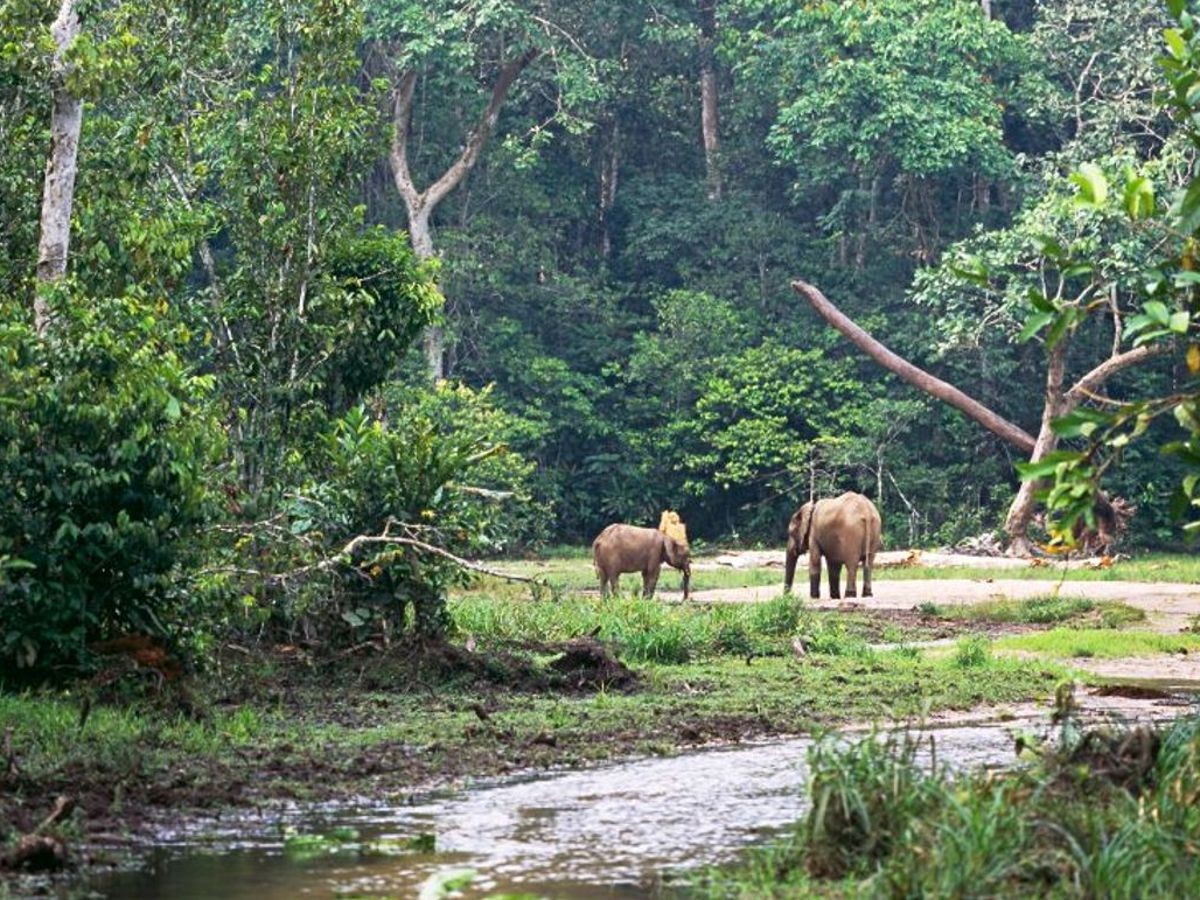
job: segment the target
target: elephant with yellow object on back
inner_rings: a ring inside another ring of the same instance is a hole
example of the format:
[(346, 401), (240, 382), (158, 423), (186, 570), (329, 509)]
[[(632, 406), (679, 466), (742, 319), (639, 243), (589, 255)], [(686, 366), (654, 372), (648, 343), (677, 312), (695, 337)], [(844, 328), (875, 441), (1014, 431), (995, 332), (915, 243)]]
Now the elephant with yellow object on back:
[(810, 595), (814, 600), (820, 597), (821, 559), (825, 558), (829, 575), (831, 599), (840, 599), (840, 575), (843, 564), (847, 567), (847, 598), (857, 597), (856, 582), (858, 565), (863, 565), (863, 597), (872, 597), (872, 575), (875, 555), (881, 548), (881, 519), (875, 505), (865, 496), (852, 492), (847, 492), (837, 497), (806, 503), (793, 515), (789, 524), (785, 571), (785, 591), (791, 592), (797, 561), (806, 552), (809, 558)]
[(641, 572), (643, 580), (643, 596), (649, 599), (654, 593), (661, 567), (665, 563), (683, 571), (683, 598), (688, 600), (690, 587), (690, 559), (685, 526), (674, 511), (663, 512), (659, 530), (623, 524), (612, 524), (605, 528), (593, 542), (593, 558), (603, 597), (618, 590), (620, 574), (628, 572)]

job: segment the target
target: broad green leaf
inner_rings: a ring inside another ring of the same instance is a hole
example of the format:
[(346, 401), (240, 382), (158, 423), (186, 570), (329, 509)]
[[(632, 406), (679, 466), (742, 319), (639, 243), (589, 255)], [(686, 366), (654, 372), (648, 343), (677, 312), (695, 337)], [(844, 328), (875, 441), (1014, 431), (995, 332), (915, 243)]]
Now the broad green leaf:
[(1171, 331), (1180, 334), (1186, 333), (1189, 327), (1190, 321), (1190, 317), (1188, 311), (1178, 311), (1171, 314), (1168, 326)]
[(1124, 191), (1124, 206), (1127, 214), (1131, 219), (1136, 221), (1148, 217), (1155, 211), (1155, 197), (1152, 183), (1146, 178), (1142, 176), (1135, 176), (1127, 180)]
[(1039, 290), (1035, 288), (1030, 288), (1027, 295), (1031, 304), (1037, 311), (1053, 313), (1057, 311), (1057, 307)]
[(1027, 320), (1018, 338), (1019, 341), (1023, 342), (1028, 340), (1036, 334), (1047, 324), (1055, 319), (1056, 313), (1052, 311), (1038, 311), (1031, 314)]
[(1057, 419), (1052, 423), (1052, 428), (1055, 433), (1063, 437), (1090, 436), (1099, 427), (1112, 421), (1110, 416), (1096, 410), (1081, 407), (1064, 416)]
[(1165, 327), (1169, 325), (1170, 314), (1166, 305), (1160, 301), (1152, 300), (1144, 304), (1143, 308), (1147, 317), (1155, 323)]
[(1180, 201), (1179, 214), (1179, 229), (1185, 233), (1190, 234), (1200, 228), (1200, 177), (1192, 181)]
[(1078, 202), (1098, 207), (1103, 205), (1107, 197), (1108, 191), (1108, 181), (1100, 167), (1093, 163), (1082, 163), (1078, 169), (1069, 176), (1070, 180), (1077, 185), (1079, 189)]
[(1178, 29), (1174, 28), (1169, 28), (1164, 30), (1164, 37), (1171, 53), (1174, 58), (1180, 60), (1184, 58), (1186, 51), (1186, 45), (1184, 40)]

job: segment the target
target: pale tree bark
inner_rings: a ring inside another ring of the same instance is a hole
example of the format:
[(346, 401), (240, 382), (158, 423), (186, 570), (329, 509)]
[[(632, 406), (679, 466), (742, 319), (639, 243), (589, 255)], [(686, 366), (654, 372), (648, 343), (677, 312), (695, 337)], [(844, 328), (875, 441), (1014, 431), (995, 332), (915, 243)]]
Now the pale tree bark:
[[(1170, 352), (1169, 345), (1147, 345), (1120, 353), (1116, 342), (1110, 356), (1078, 379), (1073, 386), (1065, 390), (1065, 343), (1059, 342), (1049, 353), (1041, 426), (1037, 439), (956, 388), (915, 366), (898, 356), (848, 318), (815, 287), (797, 279), (792, 286), (821, 317), (882, 366), (921, 390), (953, 406), (1028, 456), (1031, 462), (1039, 461), (1057, 447), (1058, 437), (1052, 429), (1053, 421), (1073, 411), (1084, 400), (1094, 396), (1110, 378), (1119, 372)], [(1030, 549), (1028, 531), (1035, 509), (1036, 483), (1025, 480), (1021, 485), (1006, 517), (1005, 530), (1010, 540), (1009, 554), (1026, 556)], [(1115, 323), (1119, 331), (1119, 318)]]
[[(51, 73), (52, 107), (50, 128), (51, 140), (44, 182), (36, 276), (40, 284), (57, 281), (64, 277), (67, 269), (72, 208), (77, 166), (77, 155), (82, 123), (82, 99), (72, 94), (67, 85), (71, 67), (65, 56), (81, 30), (74, 0), (62, 0), (58, 15), (50, 28), (55, 47)], [(34, 298), (34, 321), (37, 334), (44, 335), (49, 327), (51, 312), (44, 294), (39, 289)]]
[[(504, 103), (513, 84), (522, 71), (536, 58), (538, 52), (531, 50), (504, 64), (492, 88), (491, 96), (480, 118), (468, 136), (462, 151), (450, 166), (423, 191), (417, 188), (411, 172), (408, 154), (409, 132), (418, 72), (410, 70), (403, 73), (395, 93), (393, 108), (393, 131), (390, 158), (395, 185), (406, 207), (411, 245), (418, 258), (424, 260), (433, 257), (434, 251), (431, 218), (438, 205), (465, 179), (476, 163), (494, 129)], [(445, 377), (444, 356), (444, 335), (441, 327), (428, 328), (425, 337), (425, 349), (431, 376), (435, 381)]]
[[(1058, 436), (1052, 429), (1053, 421), (1066, 412), (1063, 388), (1066, 343), (1059, 341), (1049, 353), (1044, 396), (1044, 405), (1039, 433), (1029, 457), (1029, 462), (1038, 462), (1057, 448)], [(1007, 514), (1004, 528), (1010, 539), (1008, 554), (1012, 556), (1028, 556), (1032, 550), (1027, 531), (1035, 510), (1035, 493), (1042, 486), (1040, 481), (1023, 480)]]
[(1032, 452), (1035, 444), (1034, 437), (953, 386), (904, 360), (870, 335), (841, 312), (816, 287), (797, 279), (793, 284), (794, 290), (807, 301), (821, 317), (882, 366), (921, 390), (955, 407), (982, 426), (1025, 452)]
[(709, 199), (718, 200), (723, 195), (723, 185), (719, 159), (720, 148), (719, 127), (719, 100), (715, 56), (716, 33), (715, 10), (716, 0), (698, 0), (700, 29), (699, 52), (701, 104), (701, 128), (705, 157)]
[(610, 259), (612, 251), (612, 241), (610, 227), (610, 214), (615, 205), (618, 185), (620, 154), (620, 138), (619, 123), (615, 117), (607, 128), (607, 139), (602, 149), (599, 198), (599, 218), (598, 225), (600, 234), (601, 252), (604, 259)]

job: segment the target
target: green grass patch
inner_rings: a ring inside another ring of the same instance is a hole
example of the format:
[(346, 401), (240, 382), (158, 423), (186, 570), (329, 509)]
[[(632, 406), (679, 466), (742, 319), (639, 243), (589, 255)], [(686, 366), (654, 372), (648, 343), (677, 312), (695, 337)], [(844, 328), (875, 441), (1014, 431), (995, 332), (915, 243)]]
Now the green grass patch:
[[(637, 690), (596, 692), (505, 690), (503, 686), (462, 680), (439, 683), (395, 678), (386, 689), (379, 677), (317, 669), (292, 671), (281, 691), (278, 672), (256, 688), (251, 682), (220, 688), (243, 698), (197, 722), (150, 707), (95, 707), (81, 726), (79, 697), (66, 693), (0, 694), (0, 724), (13, 727), (12, 748), (19, 770), (10, 793), (37, 813), (46, 798), (65, 792), (94, 798), (89, 804), (118, 816), (147, 796), (172, 805), (244, 803), (276, 796), (315, 800), (364, 791), (402, 790), (429, 780), (574, 764), (633, 753), (670, 752), (701, 742), (796, 732), (853, 721), (920, 715), (922, 711), (1021, 701), (1048, 695), (1065, 673), (1056, 666), (992, 658), (969, 670), (910, 651), (854, 652), (744, 658), (728, 655), (676, 664), (642, 663)], [(15, 832), (12, 806), (0, 805), (0, 843)], [(778, 609), (778, 620), (758, 622), (758, 632), (790, 624)]]
[(974, 579), (1057, 581), (1120, 581), (1145, 582), (1200, 583), (1200, 558), (1193, 554), (1148, 553), (1135, 558), (1118, 562), (1107, 568), (1070, 568), (1051, 562), (1044, 566), (992, 567), (878, 567), (874, 577), (878, 580), (917, 580)]
[(812, 616), (793, 595), (758, 604), (667, 604), (630, 595), (602, 599), (598, 596), (568, 595), (560, 599), (511, 600), (473, 594), (452, 599), (449, 610), (457, 632), (497, 644), (535, 645), (561, 642), (589, 634), (614, 643), (621, 658), (638, 662), (682, 663), (694, 658), (723, 654), (779, 654), (787, 649), (784, 641)]
[(992, 623), (1001, 624), (1054, 624), (1068, 622), (1094, 623), (1101, 628), (1117, 628), (1145, 620), (1146, 612), (1117, 601), (1095, 601), (1084, 598), (1048, 595), (1018, 600), (1000, 599), (968, 604), (948, 604), (924, 603), (917, 608), (922, 614), (974, 624)]
[(1082, 629), (1056, 628), (1049, 631), (1004, 637), (995, 642), (994, 649), (1032, 652), (1060, 658), (1111, 658), (1145, 656), (1168, 653), (1194, 652), (1200, 648), (1200, 635), (1187, 633), (1170, 634), (1136, 631), (1116, 631), (1108, 629)]

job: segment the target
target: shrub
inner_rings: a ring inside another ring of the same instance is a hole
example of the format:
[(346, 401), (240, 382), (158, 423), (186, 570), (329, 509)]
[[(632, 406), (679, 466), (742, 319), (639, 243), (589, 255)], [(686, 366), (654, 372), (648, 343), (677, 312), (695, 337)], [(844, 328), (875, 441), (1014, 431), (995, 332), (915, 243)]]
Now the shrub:
[(27, 676), (76, 672), (91, 664), (90, 643), (134, 631), (174, 640), (197, 619), (185, 613), (189, 601), (181, 576), (209, 510), (203, 473), (220, 443), (219, 429), (204, 404), (210, 380), (190, 373), (174, 351), (175, 338), (150, 309), (130, 298), (102, 302), (68, 298), (64, 290), (56, 303), (57, 320), (43, 340), (32, 333), (15, 303), (0, 312), (0, 477), (6, 487), (0, 497), (0, 574), (0, 672), (20, 671)]
[[(499, 417), (484, 394), (444, 385), (432, 392), (397, 393), (385, 419), (358, 405), (333, 421), (303, 455), (296, 451), (294, 460), (307, 477), (284, 505), (288, 540), (280, 547), (277, 531), (259, 534), (242, 549), (254, 555), (270, 553), (281, 570), (308, 570), (306, 579), (276, 579), (288, 588), (274, 597), (276, 609), (289, 623), (299, 616), (323, 619), (356, 640), (368, 633), (409, 627), (423, 636), (439, 636), (449, 627), (445, 594), (451, 585), (465, 583), (467, 571), (431, 546), (459, 555), (478, 554), (503, 545), (506, 524), (522, 514), (505, 512), (506, 504), (520, 507), (525, 499), (524, 484), (531, 467), (493, 439), (492, 426)], [(365, 538), (344, 555), (341, 550), (360, 536)]]

